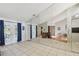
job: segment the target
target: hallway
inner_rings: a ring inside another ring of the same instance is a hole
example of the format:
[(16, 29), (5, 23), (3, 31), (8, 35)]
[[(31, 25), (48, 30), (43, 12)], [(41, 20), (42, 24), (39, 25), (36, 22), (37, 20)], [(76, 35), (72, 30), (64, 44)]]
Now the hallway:
[(48, 3), (18, 3), (20, 4), (14, 3), (8, 4), (2, 3), (4, 4), (0, 4), (0, 9), (1, 7), (0, 12), (0, 55), (3, 56), (79, 56), (79, 3)]

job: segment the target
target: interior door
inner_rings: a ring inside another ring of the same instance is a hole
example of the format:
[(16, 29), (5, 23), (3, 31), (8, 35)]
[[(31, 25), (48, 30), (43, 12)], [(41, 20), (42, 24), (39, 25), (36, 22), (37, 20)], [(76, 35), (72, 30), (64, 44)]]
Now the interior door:
[(52, 35), (55, 35), (55, 26), (48, 26), (48, 35), (49, 39)]

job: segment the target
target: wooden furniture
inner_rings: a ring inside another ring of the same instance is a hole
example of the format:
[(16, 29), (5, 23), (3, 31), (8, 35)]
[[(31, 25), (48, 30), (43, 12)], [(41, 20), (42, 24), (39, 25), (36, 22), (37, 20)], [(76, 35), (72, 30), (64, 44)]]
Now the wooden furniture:
[(42, 38), (48, 38), (48, 32), (43, 32), (42, 34)]
[(67, 43), (68, 42), (67, 38), (67, 34), (63, 34), (61, 35), (51, 36), (52, 39), (56, 40)]

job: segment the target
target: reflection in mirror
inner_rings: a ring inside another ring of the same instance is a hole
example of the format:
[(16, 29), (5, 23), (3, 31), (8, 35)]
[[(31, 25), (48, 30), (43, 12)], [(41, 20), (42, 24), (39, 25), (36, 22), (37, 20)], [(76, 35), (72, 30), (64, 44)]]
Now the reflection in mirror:
[(60, 21), (55, 23), (55, 36), (51, 36), (52, 39), (56, 40), (67, 43), (68, 42), (67, 35), (67, 20), (65, 19)]
[(71, 38), (71, 51), (77, 53), (79, 53), (79, 4), (78, 4), (74, 6), (73, 5), (71, 12), (72, 13), (71, 16), (68, 17), (71, 17), (71, 21), (69, 22), (71, 22), (70, 26), (71, 30), (68, 30), (72, 33), (70, 34)]
[[(51, 25), (47, 25), (47, 22), (43, 23), (44, 24), (40, 24), (37, 26), (38, 30), (37, 28), (38, 34), (39, 39), (40, 38), (38, 42), (37, 40), (38, 43), (46, 45), (50, 47), (52, 47), (63, 50), (67, 50), (68, 49), (68, 45), (67, 32), (67, 19), (65, 18), (61, 19), (60, 17), (60, 21), (58, 17), (58, 19), (59, 21), (53, 23), (55, 24)], [(46, 30), (46, 31), (42, 30), (42, 35), (41, 32), (41, 27), (44, 27), (42, 28)], [(63, 16), (63, 15), (62, 14), (62, 16)], [(48, 29), (49, 30), (47, 30), (47, 29)]]
[(72, 51), (79, 53), (79, 14), (77, 12), (73, 17), (72, 15), (72, 19), (71, 24), (72, 22), (71, 27), (71, 35), (72, 39), (71, 37), (72, 41)]

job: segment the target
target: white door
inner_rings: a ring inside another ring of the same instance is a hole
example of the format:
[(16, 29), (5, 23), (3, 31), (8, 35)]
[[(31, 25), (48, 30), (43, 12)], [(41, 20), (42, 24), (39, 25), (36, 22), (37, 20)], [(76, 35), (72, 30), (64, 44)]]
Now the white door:
[(26, 32), (25, 23), (22, 23), (21, 30), (22, 28), (22, 41), (25, 41), (26, 39), (25, 35), (26, 37)]
[(32, 39), (35, 38), (36, 38), (36, 26), (34, 25), (32, 25)]

